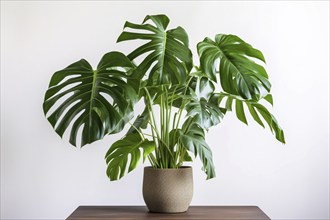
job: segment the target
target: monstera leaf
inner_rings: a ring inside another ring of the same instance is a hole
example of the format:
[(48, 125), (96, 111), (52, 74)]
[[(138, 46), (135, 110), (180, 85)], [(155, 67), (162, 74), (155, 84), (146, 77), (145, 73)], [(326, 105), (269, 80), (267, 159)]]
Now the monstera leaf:
[[(132, 118), (133, 109), (133, 105), (137, 100), (137, 95), (135, 91), (126, 81), (128, 77), (127, 72), (132, 70), (134, 66), (126, 56), (119, 52), (111, 52), (104, 55), (97, 67), (97, 70), (93, 70), (91, 66), (87, 61), (83, 59), (72, 64), (66, 68), (55, 73), (52, 77), (44, 99), (43, 108), (45, 115), (49, 113), (48, 120), (61, 137), (68, 128), (71, 122), (72, 124), (70, 135), (70, 143), (76, 146), (78, 141), (76, 139), (79, 128), (83, 126), (81, 138), (81, 146), (91, 143), (102, 138), (106, 134), (118, 132), (122, 130), (126, 122)], [(50, 111), (52, 107), (56, 109), (51, 114)]]
[[(265, 127), (263, 122), (260, 117), (267, 123), (271, 131), (274, 133), (277, 140), (285, 144), (285, 138), (284, 133), (282, 129), (274, 116), (261, 104), (254, 101), (244, 100), (236, 96), (231, 95), (226, 93), (221, 93), (219, 94), (214, 94), (211, 99), (212, 103), (220, 105), (222, 101), (226, 99), (225, 104), (225, 108), (230, 111), (232, 111), (234, 103), (235, 103), (235, 110), (237, 118), (243, 123), (248, 124), (244, 107), (245, 106), (247, 107), (249, 112), (252, 117), (260, 126)], [(270, 94), (263, 98), (271, 104), (272, 104), (272, 97)]]
[(200, 59), (201, 69), (206, 73), (208, 77), (214, 81), (216, 81), (216, 73), (220, 73), (220, 82), (224, 91), (231, 94), (240, 96), (244, 99), (248, 99), (259, 100), (270, 92), (271, 85), (268, 80), (268, 76), (264, 68), (260, 65), (256, 63), (253, 59), (257, 59), (264, 62), (265, 60), (262, 53), (235, 35), (227, 35), (219, 34), (215, 36), (215, 42), (209, 38), (205, 38), (202, 42), (198, 43), (198, 52)]
[(198, 87), (196, 84), (196, 88), (198, 95), (198, 96), (203, 98), (208, 99), (213, 93), (215, 89), (215, 87), (211, 81), (205, 77), (202, 77), (198, 78)]
[(215, 176), (215, 171), (213, 162), (211, 149), (209, 147), (205, 140), (205, 137), (204, 130), (197, 124), (188, 119), (183, 125), (181, 130), (179, 130), (179, 139), (182, 144), (182, 146), (186, 148), (190, 152), (194, 153), (195, 157), (198, 155), (203, 164), (203, 169), (207, 175), (207, 179), (214, 178)]
[[(170, 30), (166, 30), (169, 23), (169, 18), (165, 15), (155, 15), (151, 16), (146, 16), (142, 24), (134, 24), (126, 21), (124, 28), (136, 29), (139, 32), (130, 32), (124, 31), (119, 37), (117, 41), (118, 42), (130, 40), (138, 40), (136, 39), (146, 40), (147, 42), (133, 51), (128, 56), (132, 61), (141, 56), (146, 58), (137, 66), (136, 74), (141, 78), (146, 75), (148, 75), (148, 85), (171, 84), (180, 84), (184, 83), (187, 76), (192, 67), (192, 54), (188, 46), (188, 38), (187, 34), (183, 28), (179, 27)], [(149, 20), (152, 24), (147, 23)]]
[[(137, 165), (140, 160), (141, 156), (140, 148), (143, 152), (142, 154), (143, 156), (143, 162), (149, 154), (155, 149), (155, 145), (153, 141), (150, 141), (146, 139), (142, 139), (138, 133), (130, 133), (122, 139), (114, 143), (110, 148), (106, 154), (105, 158), (108, 165), (107, 172), (108, 177), (112, 180), (117, 180), (123, 177), (125, 174), (127, 166), (129, 163), (128, 172), (129, 172), (136, 168)], [(129, 154), (130, 156), (130, 163), (129, 160)]]
[(207, 129), (220, 123), (224, 116), (222, 111), (218, 106), (208, 100), (213, 93), (215, 88), (212, 82), (205, 77), (202, 77), (197, 79), (196, 87), (195, 88), (196, 93), (190, 89), (189, 99), (185, 107), (187, 111), (187, 116), (192, 118), (193, 121), (199, 125), (202, 129)]
[(148, 108), (146, 107), (142, 113), (136, 117), (135, 122), (134, 120), (133, 124), (127, 132), (126, 135), (133, 133), (135, 133), (139, 132), (140, 129), (146, 129), (148, 124), (149, 116)]
[(188, 116), (192, 117), (193, 121), (203, 128), (203, 129), (207, 129), (220, 123), (223, 117), (223, 113), (221, 111), (219, 107), (214, 105), (203, 98), (199, 99), (201, 100), (195, 99), (191, 101), (186, 105), (187, 115)]

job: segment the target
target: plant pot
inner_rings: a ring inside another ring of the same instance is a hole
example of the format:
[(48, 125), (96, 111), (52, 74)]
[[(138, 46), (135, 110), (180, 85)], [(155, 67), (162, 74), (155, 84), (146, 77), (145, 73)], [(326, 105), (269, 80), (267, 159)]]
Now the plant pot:
[(144, 167), (143, 190), (143, 197), (146, 204), (150, 212), (173, 213), (185, 212), (188, 208), (193, 196), (193, 182), (192, 167), (182, 167), (178, 169), (155, 169), (151, 167)]

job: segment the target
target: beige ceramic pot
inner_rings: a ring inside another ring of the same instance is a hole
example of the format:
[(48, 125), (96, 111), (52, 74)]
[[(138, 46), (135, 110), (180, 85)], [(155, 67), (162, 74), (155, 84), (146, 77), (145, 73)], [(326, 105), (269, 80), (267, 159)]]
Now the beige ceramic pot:
[(172, 213), (185, 212), (188, 208), (193, 196), (193, 182), (192, 167), (182, 167), (178, 169), (155, 169), (151, 167), (145, 167), (144, 171), (143, 186), (143, 194), (144, 200), (150, 212)]

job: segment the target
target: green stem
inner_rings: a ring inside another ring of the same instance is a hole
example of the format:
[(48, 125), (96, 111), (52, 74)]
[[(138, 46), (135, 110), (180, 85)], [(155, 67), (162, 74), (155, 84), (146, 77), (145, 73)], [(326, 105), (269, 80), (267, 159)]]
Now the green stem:
[[(185, 106), (185, 103), (182, 99), (182, 103), (179, 110), (179, 115), (178, 120), (176, 125), (176, 129), (178, 129), (181, 118), (181, 116)], [(191, 81), (193, 78), (193, 76), (190, 76), (190, 77), (187, 84), (183, 95), (186, 95), (187, 91), (189, 87), (189, 85)]]
[(140, 129), (139, 129), (133, 124), (129, 122), (128, 122), (140, 135), (143, 139), (146, 139), (144, 135), (141, 131)]
[(181, 118), (182, 112), (183, 114), (184, 105), (182, 105), (179, 110), (179, 114), (176, 126), (175, 130), (176, 129), (177, 130), (178, 129)]
[(152, 153), (151, 152), (148, 156), (148, 159), (153, 168), (157, 168), (158, 166), (157, 160), (156, 159)]
[[(153, 140), (156, 146), (155, 147), (156, 162), (157, 161), (159, 161), (161, 153), (160, 150), (159, 142), (157, 140), (161, 139), (160, 138), (156, 122), (152, 105), (152, 100), (149, 91), (144, 87), (145, 90), (147, 95), (147, 100), (146, 98), (148, 110), (149, 116), (149, 123), (151, 127), (151, 129)], [(159, 168), (162, 168), (162, 164), (160, 163), (156, 163)]]
[(149, 112), (150, 117), (151, 115), (150, 120), (151, 124), (153, 124), (153, 126), (157, 136), (158, 136), (158, 138), (160, 137), (159, 132), (159, 128), (158, 130), (155, 118), (154, 113), (152, 106), (152, 101), (149, 91), (148, 92), (147, 88), (144, 88), (147, 94), (147, 96), (149, 100), (148, 106)]

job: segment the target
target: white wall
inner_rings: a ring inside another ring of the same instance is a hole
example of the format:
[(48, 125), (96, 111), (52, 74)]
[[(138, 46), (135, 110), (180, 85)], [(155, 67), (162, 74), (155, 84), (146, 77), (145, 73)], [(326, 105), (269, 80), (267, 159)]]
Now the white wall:
[(234, 116), (229, 114), (221, 125), (211, 130), (206, 137), (213, 150), (218, 178), (206, 181), (199, 160), (193, 164), (194, 170), (195, 192), (192, 205), (257, 205), (273, 219), (329, 219), (329, 2), (287, 2), (283, 1), (275, 2), (173, 2), (72, 2), (56, 1), (16, 2), (1, 1), (1, 219), (64, 219), (79, 205), (142, 205), (141, 188), (143, 165), (120, 181), (110, 183), (105, 174), (104, 155), (108, 148), (121, 134), (108, 137), (82, 149), (76, 149), (57, 136), (43, 115), (42, 102), (50, 77), (54, 72), (83, 57), (95, 65), (103, 54), (111, 50), (131, 51), (126, 44), (115, 44), (116, 38), (120, 34), (125, 21), (141, 22), (146, 14), (166, 13), (171, 19), (171, 27), (182, 25), (189, 34), (192, 49), (196, 57), (195, 45), (206, 36), (212, 37), (217, 33), (230, 33), (238, 35), (263, 52), (267, 60), (267, 67), (273, 86), (275, 105), (272, 110), (285, 130), (287, 144), (283, 145), (276, 141), (270, 132), (259, 127), (252, 120), (249, 127), (239, 122)]

